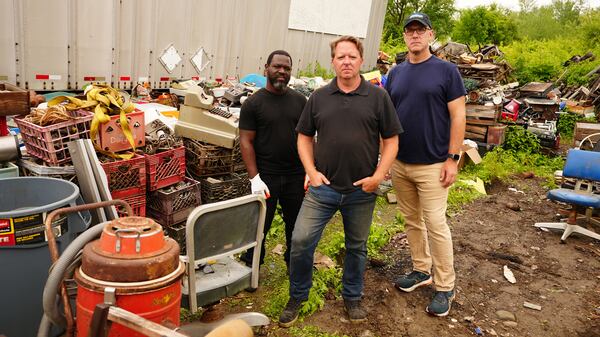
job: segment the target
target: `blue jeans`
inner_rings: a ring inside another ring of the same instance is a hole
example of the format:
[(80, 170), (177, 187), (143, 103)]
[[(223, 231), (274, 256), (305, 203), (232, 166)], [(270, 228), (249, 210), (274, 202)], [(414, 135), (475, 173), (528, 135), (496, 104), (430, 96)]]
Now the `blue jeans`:
[(316, 247), (326, 225), (339, 209), (342, 216), (344, 228), (346, 253), (344, 261), (342, 297), (351, 300), (361, 299), (363, 287), (363, 278), (367, 256), (367, 249), (366, 245), (375, 204), (376, 195), (359, 190), (349, 193), (340, 193), (325, 184), (317, 187), (310, 187), (301, 207), (295, 226), (292, 237), (290, 269), (290, 297), (302, 301), (307, 300), (312, 283), (313, 260)]

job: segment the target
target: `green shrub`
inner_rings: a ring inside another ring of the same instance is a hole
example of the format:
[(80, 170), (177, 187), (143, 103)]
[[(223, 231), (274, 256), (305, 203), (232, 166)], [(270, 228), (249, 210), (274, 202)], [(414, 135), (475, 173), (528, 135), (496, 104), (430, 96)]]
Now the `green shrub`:
[(558, 118), (557, 128), (561, 136), (561, 140), (566, 141), (572, 139), (576, 122), (585, 122), (596, 123), (596, 117), (586, 117), (580, 114), (574, 113), (565, 113), (560, 115), (559, 120)]
[(508, 126), (505, 136), (505, 140), (502, 146), (505, 150), (513, 151), (518, 152), (535, 153), (539, 152), (540, 148), (540, 141), (533, 133), (529, 132), (520, 126)]

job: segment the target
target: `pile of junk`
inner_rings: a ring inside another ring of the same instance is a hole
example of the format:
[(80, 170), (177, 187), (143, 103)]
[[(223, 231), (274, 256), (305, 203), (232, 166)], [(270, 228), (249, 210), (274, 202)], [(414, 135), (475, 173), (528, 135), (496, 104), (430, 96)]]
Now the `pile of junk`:
[[(186, 95), (180, 109), (153, 101), (146, 101), (105, 84), (88, 85), (84, 93), (60, 93), (47, 99), (46, 105), (31, 102), (31, 93), (7, 85), (0, 95), (0, 141), (0, 262), (2, 269), (0, 284), (6, 291), (0, 311), (0, 336), (183, 336), (203, 336), (217, 325), (196, 323), (181, 327), (180, 313), (183, 306), (192, 313), (244, 290), (258, 288), (258, 255), (251, 266), (237, 263), (235, 255), (261, 244), (264, 201), (249, 193), (250, 188), (239, 150), (237, 119), (231, 111), (221, 109), (216, 99), (198, 85)], [(241, 317), (246, 325), (266, 325), (270, 320), (258, 312), (224, 318), (227, 322)], [(181, 113), (181, 119), (170, 125), (172, 119), (160, 113), (160, 109)], [(53, 218), (53, 212), (64, 207), (79, 207), (76, 211)]]
[[(231, 256), (250, 247), (260, 247), (265, 205), (263, 196), (250, 195), (226, 201), (203, 205), (195, 209), (187, 220), (188, 248), (184, 255), (180, 255), (180, 247), (176, 241), (164, 235), (162, 227), (150, 218), (132, 216), (132, 208), (120, 199), (91, 204), (84, 204), (75, 184), (61, 179), (41, 177), (0, 178), (0, 230), (4, 235), (8, 231), (19, 232), (18, 240), (28, 240), (28, 245), (0, 245), (0, 262), (3, 273), (0, 283), (5, 290), (0, 318), (0, 334), (7, 337), (20, 336), (253, 336), (252, 326), (263, 326), (270, 322), (265, 315), (254, 312), (232, 314), (208, 323), (198, 321), (181, 327), (180, 310), (183, 305), (195, 312), (239, 291), (258, 288), (258, 264), (260, 249), (255, 250), (253, 266), (237, 265)], [(92, 221), (91, 210), (121, 206), (128, 215), (96, 224)]]
[(555, 83), (533, 82), (521, 85), (517, 82), (511, 82), (512, 67), (507, 63), (501, 50), (495, 44), (482, 47), (476, 52), (472, 52), (467, 45), (453, 42), (449, 42), (442, 46), (436, 46), (434, 53), (439, 57), (445, 59), (456, 64), (464, 82), (467, 93), (467, 122), (466, 137), (484, 145), (501, 145), (504, 139), (504, 133), (507, 125), (520, 125), (537, 136), (541, 146), (551, 149), (558, 149), (560, 142), (560, 137), (557, 126), (558, 118), (572, 110), (567, 104), (567, 99), (561, 96), (561, 90)]

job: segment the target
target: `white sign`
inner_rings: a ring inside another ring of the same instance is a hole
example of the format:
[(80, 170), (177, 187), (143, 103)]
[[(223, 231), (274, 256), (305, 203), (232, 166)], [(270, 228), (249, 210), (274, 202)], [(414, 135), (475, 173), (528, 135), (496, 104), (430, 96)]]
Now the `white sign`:
[(362, 38), (366, 38), (370, 15), (372, 0), (291, 0), (288, 29), (293, 29), (319, 32), (337, 35), (350, 35)]

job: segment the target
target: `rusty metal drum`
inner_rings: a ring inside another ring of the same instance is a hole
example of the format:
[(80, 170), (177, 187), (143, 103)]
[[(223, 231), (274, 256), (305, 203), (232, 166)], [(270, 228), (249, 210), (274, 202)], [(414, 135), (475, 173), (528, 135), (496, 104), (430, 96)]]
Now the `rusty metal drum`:
[[(87, 336), (94, 310), (97, 304), (107, 302), (134, 313), (144, 318), (169, 327), (179, 327), (181, 291), (180, 279), (185, 269), (179, 258), (179, 246), (174, 240), (164, 236), (162, 227), (151, 219), (139, 217), (127, 217), (114, 220), (105, 226), (100, 238), (86, 245), (83, 250), (81, 267), (76, 270), (75, 279), (78, 285), (77, 306), (77, 336)], [(114, 322), (108, 336), (144, 336)]]

